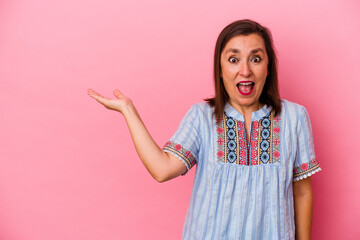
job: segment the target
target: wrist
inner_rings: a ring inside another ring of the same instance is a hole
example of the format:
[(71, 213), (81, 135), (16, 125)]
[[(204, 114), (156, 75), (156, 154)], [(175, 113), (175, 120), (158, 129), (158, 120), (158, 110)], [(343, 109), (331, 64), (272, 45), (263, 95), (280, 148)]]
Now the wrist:
[(127, 117), (129, 117), (134, 114), (137, 114), (137, 111), (134, 105), (130, 99), (124, 106), (120, 112), (124, 115), (125, 119)]

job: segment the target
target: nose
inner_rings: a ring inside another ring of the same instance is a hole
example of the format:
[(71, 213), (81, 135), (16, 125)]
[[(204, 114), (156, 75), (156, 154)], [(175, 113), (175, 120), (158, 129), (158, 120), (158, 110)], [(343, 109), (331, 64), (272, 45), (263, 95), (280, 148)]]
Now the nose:
[(252, 72), (249, 65), (247, 61), (241, 61), (240, 64), (239, 70), (239, 74), (244, 77), (247, 77), (251, 75), (252, 73)]

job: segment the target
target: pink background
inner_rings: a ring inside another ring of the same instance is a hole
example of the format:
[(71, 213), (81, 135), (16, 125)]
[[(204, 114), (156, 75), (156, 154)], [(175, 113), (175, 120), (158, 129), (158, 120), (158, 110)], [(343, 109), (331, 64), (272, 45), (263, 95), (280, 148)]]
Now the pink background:
[(161, 145), (174, 133), (182, 117), (190, 106), (213, 94), (212, 79), (212, 60), (215, 41), (222, 28), (236, 19), (251, 18), (269, 27), (273, 34), (278, 54), (281, 97), (306, 105), (312, 121), (317, 156), (324, 170), (313, 177), (314, 205), (313, 239), (360, 239), (360, 207), (359, 154), (359, 130), (356, 124), (359, 119), (360, 7), (359, 1), (296, 1), (280, 0), (222, 1), (204, 0), (194, 1), (144, 0), (128, 1), (68, 0), (60, 1), (38, 0), (1, 0), (0, 5), (0, 240), (135, 239), (180, 239), (183, 223), (191, 192), (194, 169), (187, 175), (163, 184), (154, 181), (138, 159), (122, 116), (118, 113), (109, 111), (87, 96), (87, 87), (112, 97), (112, 89), (118, 88), (132, 98), (155, 140)]

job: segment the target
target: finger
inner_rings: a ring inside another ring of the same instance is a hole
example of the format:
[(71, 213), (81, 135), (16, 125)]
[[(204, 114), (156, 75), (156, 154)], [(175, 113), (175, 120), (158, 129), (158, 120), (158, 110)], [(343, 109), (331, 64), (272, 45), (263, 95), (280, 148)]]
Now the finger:
[(104, 97), (98, 93), (91, 89), (88, 89), (88, 95), (96, 100), (101, 103), (104, 104), (104, 101), (108, 99)]
[(117, 89), (116, 88), (113, 92), (113, 93), (118, 99), (122, 96), (124, 95)]
[(92, 96), (96, 96), (104, 98), (103, 96), (92, 89), (88, 89), (88, 95)]
[(89, 95), (92, 95), (96, 93), (93, 89), (88, 89), (87, 92)]
[(102, 104), (104, 104), (104, 101), (105, 99), (99, 96), (95, 95), (91, 95), (89, 96), (95, 99), (95, 100)]

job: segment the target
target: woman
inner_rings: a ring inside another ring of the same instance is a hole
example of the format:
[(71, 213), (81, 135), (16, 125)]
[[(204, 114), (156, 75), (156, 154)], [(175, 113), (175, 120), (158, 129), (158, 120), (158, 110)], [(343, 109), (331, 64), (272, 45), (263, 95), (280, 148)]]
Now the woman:
[(251, 20), (240, 20), (228, 25), (220, 34), (216, 44), (214, 62), (215, 98), (206, 99), (207, 103), (200, 103), (193, 105), (184, 118), (175, 134), (161, 149), (150, 136), (131, 101), (118, 90), (113, 91), (117, 99), (108, 99), (92, 90), (88, 91), (89, 95), (108, 108), (122, 113), (127, 123), (137, 151), (143, 163), (152, 176), (160, 183), (186, 173), (192, 166), (197, 165), (192, 193), (183, 231), (183, 239), (310, 239), (312, 218), (312, 190), (310, 176), (321, 169), (315, 158), (310, 121), (305, 108), (297, 104), (280, 99), (277, 84), (276, 58), (270, 33), (268, 29)]

